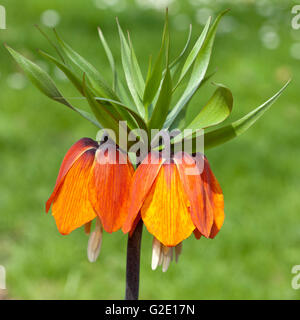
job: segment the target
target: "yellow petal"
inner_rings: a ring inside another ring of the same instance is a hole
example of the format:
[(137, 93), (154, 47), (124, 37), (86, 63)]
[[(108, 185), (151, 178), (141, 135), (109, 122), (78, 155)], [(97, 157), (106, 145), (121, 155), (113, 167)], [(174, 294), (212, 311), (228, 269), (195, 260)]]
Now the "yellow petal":
[(153, 185), (142, 207), (141, 212), (142, 218), (149, 232), (159, 240), (163, 244), (166, 246), (175, 246), (191, 235), (195, 227), (192, 221), (188, 207), (190, 206), (180, 180), (179, 174), (176, 165), (172, 163), (170, 164), (164, 163), (161, 168)]

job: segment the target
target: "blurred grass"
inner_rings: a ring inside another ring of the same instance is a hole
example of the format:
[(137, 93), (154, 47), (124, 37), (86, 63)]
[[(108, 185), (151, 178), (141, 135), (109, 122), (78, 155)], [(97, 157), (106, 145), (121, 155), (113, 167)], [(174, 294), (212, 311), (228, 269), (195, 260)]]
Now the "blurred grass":
[[(207, 156), (224, 192), (226, 209), (226, 220), (221, 232), (213, 241), (205, 239), (197, 241), (192, 237), (185, 241), (183, 254), (178, 265), (173, 264), (166, 274), (150, 270), (151, 238), (145, 228), (142, 247), (141, 272), (141, 299), (300, 299), (300, 292), (291, 288), (292, 266), (300, 263), (300, 221), (299, 125), (300, 114), (299, 101), (299, 61), (290, 56), (291, 45), (300, 41), (300, 31), (292, 31), (290, 26), (292, 1), (242, 1), (236, 2), (208, 1), (191, 1), (184, 4), (178, 1), (170, 5), (173, 57), (179, 52), (185, 41), (188, 23), (193, 22), (193, 40), (203, 27), (197, 23), (195, 16), (201, 17), (201, 7), (209, 7), (215, 14), (224, 8), (231, 7), (231, 11), (217, 36), (211, 69), (219, 69), (213, 81), (223, 83), (231, 88), (235, 98), (234, 111), (230, 119), (236, 119), (264, 101), (276, 92), (291, 75), (293, 82), (277, 103), (248, 133), (236, 140), (208, 152)], [(126, 236), (120, 232), (104, 236), (102, 252), (96, 264), (89, 264), (86, 258), (87, 237), (81, 229), (66, 237), (59, 235), (52, 216), (44, 214), (44, 203), (52, 190), (62, 158), (70, 146), (83, 136), (95, 137), (96, 129), (66, 108), (45, 98), (29, 83), (12, 76), (20, 71), (2, 45), (0, 51), (1, 92), (0, 97), (0, 265), (6, 266), (8, 297), (19, 299), (122, 299), (124, 294), (126, 249)], [(123, 12), (118, 1), (104, 9), (97, 9), (94, 1), (27, 1), (21, 5), (17, 0), (1, 1), (7, 11), (7, 30), (1, 30), (1, 40), (35, 60), (41, 61), (35, 49), (40, 48), (52, 51), (33, 25), (40, 22), (40, 16), (45, 10), (52, 9), (59, 13), (61, 20), (57, 28), (65, 40), (96, 65), (107, 78), (111, 79), (107, 61), (97, 36), (96, 26), (100, 25), (119, 62), (119, 43), (114, 17), (118, 15), (124, 29), (129, 28), (142, 67), (145, 72), (149, 54), (158, 50), (164, 16), (162, 12), (137, 6), (134, 1), (127, 1)], [(261, 41), (262, 31), (266, 26), (275, 32), (281, 43), (272, 50), (266, 48)], [(201, 106), (208, 98), (214, 87), (208, 84), (195, 98), (191, 107)], [(67, 97), (74, 95), (67, 83), (56, 77), (56, 81)], [(55, 77), (55, 70), (45, 63), (50, 73)], [(19, 90), (14, 89), (17, 83)]]

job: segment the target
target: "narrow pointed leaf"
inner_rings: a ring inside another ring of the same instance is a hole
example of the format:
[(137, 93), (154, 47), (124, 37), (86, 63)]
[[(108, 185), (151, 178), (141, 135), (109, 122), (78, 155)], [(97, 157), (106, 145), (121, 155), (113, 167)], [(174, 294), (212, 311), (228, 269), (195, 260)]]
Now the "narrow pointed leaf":
[[(137, 114), (132, 110), (123, 104), (117, 101), (110, 99), (105, 98), (101, 99), (97, 99), (100, 100), (106, 103), (107, 102), (111, 103), (111, 112), (116, 114), (114, 115), (117, 116), (118, 120), (122, 120), (123, 119), (127, 121), (128, 121), (129, 126), (132, 130), (136, 128), (135, 122), (133, 121), (133, 117), (136, 121)], [(82, 95), (85, 95), (82, 83), (78, 77), (74, 74), (72, 70), (65, 65), (61, 63), (57, 59), (46, 53), (42, 51), (39, 51), (41, 55), (48, 59), (50, 61), (56, 64), (56, 65), (59, 69), (63, 71), (68, 78)], [(145, 125), (144, 121), (140, 116), (138, 119), (138, 125), (140, 126), (141, 124)], [(118, 117), (116, 113), (113, 111), (117, 110), (118, 113), (122, 115), (122, 118)]]
[(34, 85), (44, 94), (48, 97), (68, 107), (74, 111), (78, 113), (86, 119), (88, 120), (101, 129), (100, 123), (95, 119), (93, 115), (90, 114), (71, 105), (62, 95), (49, 75), (37, 65), (26, 58), (8, 46), (6, 45), (7, 49), (16, 61), (24, 71), (27, 76)]
[(37, 65), (26, 58), (8, 46), (6, 45), (7, 49), (16, 61), (19, 64), (33, 84), (43, 93), (50, 98), (56, 100), (56, 98), (61, 99), (59, 102), (63, 103), (68, 106), (69, 106), (67, 102), (62, 99), (62, 96), (50, 76), (43, 70)]
[[(190, 116), (189, 115), (189, 106), (187, 105), (186, 107), (182, 109), (173, 122), (169, 130), (171, 131), (174, 129), (178, 129), (183, 130), (188, 127), (187, 124), (188, 123), (189, 123)], [(215, 70), (214, 72), (213, 72), (206, 76), (200, 84), (197, 90), (199, 90), (207, 81), (213, 77), (216, 72)]]
[(110, 66), (112, 70), (113, 76), (113, 90), (116, 91), (118, 86), (118, 76), (117, 72), (114, 58), (109, 46), (99, 26), (98, 29), (98, 34), (108, 59)]
[(117, 93), (115, 94), (119, 95), (122, 101), (123, 102), (134, 111), (138, 109), (132, 107), (132, 102), (129, 97), (121, 81), (119, 81), (119, 77), (116, 66), (114, 58), (110, 48), (108, 45), (106, 40), (101, 29), (99, 28), (98, 27), (99, 36), (105, 51), (111, 67), (113, 75), (113, 90)]
[[(233, 138), (237, 137), (246, 131), (264, 114), (279, 97), (283, 92), (286, 88), (290, 82), (290, 80), (285, 86), (272, 97), (267, 101), (263, 104), (240, 119), (228, 125), (212, 131), (208, 132), (204, 134), (204, 146), (206, 150), (215, 147), (233, 139)], [(198, 150), (194, 150), (195, 152)]]
[(232, 94), (230, 90), (224, 86), (218, 83), (218, 87), (208, 102), (189, 125), (187, 125), (187, 128), (192, 129), (199, 129), (206, 128), (211, 126), (216, 125), (224, 121), (230, 114), (232, 110), (233, 102), (233, 98)]
[(131, 56), (131, 52), (128, 44), (125, 37), (120, 25), (119, 24), (118, 19), (117, 21), (118, 27), (121, 45), (121, 55), (124, 72), (128, 87), (138, 111), (142, 117), (143, 115), (144, 117), (145, 111), (141, 99), (137, 91), (137, 90), (132, 72)]
[(175, 90), (179, 85), (187, 73), (190, 69), (198, 55), (200, 50), (202, 47), (207, 36), (209, 28), (211, 21), (211, 17), (209, 17), (203, 30), (200, 36), (196, 42), (190, 53), (187, 58), (184, 64), (178, 81), (176, 85), (173, 90)]
[(162, 84), (157, 102), (152, 113), (152, 115), (149, 124), (149, 128), (152, 129), (161, 129), (167, 116), (171, 100), (172, 94), (172, 84), (170, 72), (169, 68), (167, 68), (165, 76)]
[(73, 106), (72, 105), (72, 110), (73, 110), (79, 114), (84, 118), (92, 123), (96, 126), (101, 129), (103, 128), (94, 115), (90, 113), (80, 109)]
[(164, 52), (169, 41), (168, 15), (168, 13), (166, 13), (166, 17), (163, 34), (162, 40), (162, 44), (160, 49), (159, 54), (155, 63), (151, 74), (146, 83), (145, 90), (143, 98), (143, 102), (147, 109), (150, 104), (151, 104), (153, 100), (156, 95), (161, 83), (162, 74), (163, 72), (163, 68)]
[(101, 96), (115, 100), (119, 100), (115, 93), (111, 90), (97, 69), (93, 66), (80, 55), (76, 52), (58, 36), (59, 35), (55, 32), (58, 41), (67, 57), (76, 65), (88, 76), (91, 83), (93, 87), (99, 96)]
[(139, 96), (142, 97), (145, 89), (145, 84), (139, 64), (135, 53), (133, 45), (130, 38), (129, 34), (128, 32), (128, 36), (130, 48), (130, 53), (131, 63), (132, 73), (134, 80), (135, 85), (137, 89)]
[[(95, 97), (95, 100), (103, 101), (107, 101), (112, 103), (116, 105), (121, 109), (123, 109), (127, 112), (134, 118), (138, 125), (138, 127), (143, 129), (146, 131), (147, 131), (147, 127), (145, 122), (144, 120), (139, 114), (132, 110), (124, 104), (120, 103), (121, 102), (111, 100), (109, 99), (97, 97)], [(135, 129), (137, 127), (134, 125), (132, 125), (132, 123), (131, 119), (127, 117), (126, 119), (123, 119), (128, 121), (128, 124), (131, 129)]]
[(35, 25), (38, 30), (44, 37), (55, 50), (59, 56), (63, 63), (64, 62), (65, 64), (64, 58), (59, 49), (57, 45), (53, 43), (53, 42), (45, 32), (37, 25)]
[(37, 51), (45, 58), (49, 61), (55, 64), (67, 77), (80, 93), (82, 94), (84, 93), (83, 90), (82, 82), (69, 67), (62, 63), (54, 57), (45, 52), (41, 50)]
[(223, 16), (228, 10), (226, 10), (219, 15), (216, 19), (207, 36), (205, 41), (196, 58), (191, 76), (186, 89), (181, 97), (177, 103), (168, 115), (167, 120), (165, 124), (165, 128), (169, 128), (176, 117), (179, 113), (189, 102), (199, 87), (204, 78), (207, 71), (210, 60), (214, 40), (216, 33), (217, 27), (220, 21)]
[(188, 37), (185, 45), (183, 49), (177, 58), (171, 62), (169, 67), (170, 69), (170, 71), (174, 72), (173, 70), (176, 68), (181, 61), (185, 54), (187, 49), (189, 46), (191, 38), (192, 30), (192, 25), (190, 24)]
[(85, 75), (83, 81), (83, 85), (84, 95), (85, 95), (90, 106), (92, 111), (97, 119), (101, 124), (104, 128), (111, 129), (115, 132), (117, 138), (119, 131), (119, 125), (118, 121), (114, 116), (101, 102), (96, 100), (90, 90), (86, 85)]
[(148, 82), (151, 75), (152, 67), (152, 55), (150, 55), (149, 59), (148, 68), (146, 80), (146, 82)]
[(130, 95), (130, 94), (127, 89), (126, 89), (121, 81), (119, 83), (118, 81), (117, 92), (117, 93), (120, 98), (120, 100), (132, 110), (138, 112), (138, 110)]

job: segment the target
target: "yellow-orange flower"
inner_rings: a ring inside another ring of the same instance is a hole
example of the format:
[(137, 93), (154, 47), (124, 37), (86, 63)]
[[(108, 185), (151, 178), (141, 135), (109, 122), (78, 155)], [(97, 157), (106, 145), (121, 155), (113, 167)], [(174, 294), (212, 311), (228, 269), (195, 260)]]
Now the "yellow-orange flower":
[(126, 155), (113, 145), (105, 144), (101, 145), (89, 138), (83, 138), (74, 144), (67, 153), (61, 165), (54, 190), (46, 204), (46, 212), (48, 212), (52, 203), (52, 213), (55, 219), (59, 232), (65, 235), (86, 224), (88, 229), (90, 221), (98, 216), (105, 231), (112, 232), (119, 230), (123, 224), (126, 217), (122, 209), (124, 201), (127, 200), (128, 195), (126, 192), (129, 188), (134, 169), (128, 160)]
[[(169, 160), (164, 159), (160, 154), (151, 152), (140, 165), (133, 176), (128, 207), (128, 216), (123, 226), (123, 233), (132, 232), (136, 224), (141, 217), (149, 232), (154, 236), (153, 251), (155, 262), (151, 264), (154, 269), (162, 262), (162, 256), (168, 260), (172, 261), (173, 250), (169, 247), (177, 247), (175, 251), (177, 259), (181, 251), (181, 242), (190, 236), (193, 232), (197, 238), (204, 236), (208, 238), (214, 238), (219, 231), (224, 221), (224, 203), (222, 191), (218, 182), (212, 172), (205, 156), (197, 153), (196, 160), (186, 153), (178, 152)], [(169, 266), (167, 262), (165, 269)]]

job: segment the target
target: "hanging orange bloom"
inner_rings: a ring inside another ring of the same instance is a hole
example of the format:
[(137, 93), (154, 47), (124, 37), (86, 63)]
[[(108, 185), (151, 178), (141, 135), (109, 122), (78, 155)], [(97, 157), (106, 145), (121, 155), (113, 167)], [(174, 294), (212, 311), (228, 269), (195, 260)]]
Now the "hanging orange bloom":
[(90, 247), (93, 252), (97, 252), (100, 247), (102, 236), (102, 224), (105, 231), (110, 233), (119, 230), (124, 222), (126, 215), (124, 214), (123, 205), (128, 196), (126, 192), (129, 188), (134, 169), (127, 159), (127, 156), (113, 145), (107, 144), (100, 145), (91, 139), (87, 138), (83, 138), (74, 144), (67, 153), (61, 165), (54, 190), (46, 204), (46, 212), (48, 212), (52, 203), (52, 213), (55, 219), (59, 232), (65, 236), (75, 229), (85, 225), (89, 233), (90, 223), (94, 218), (98, 217), (95, 231), (90, 237), (96, 240), (91, 241)]
[(123, 226), (124, 233), (131, 232), (140, 216), (148, 230), (154, 236), (153, 247), (152, 268), (155, 269), (158, 265), (163, 264), (163, 272), (167, 269), (173, 257), (173, 247), (175, 247), (176, 261), (181, 251), (182, 241), (190, 236), (193, 232), (198, 239), (202, 235), (208, 238), (214, 238), (219, 231), (224, 221), (224, 204), (222, 191), (210, 168), (208, 161), (202, 154), (197, 154), (196, 159), (186, 153), (178, 152), (168, 161), (157, 153), (150, 153), (146, 159), (142, 162), (134, 174), (130, 192), (131, 196), (128, 206), (128, 216)]

